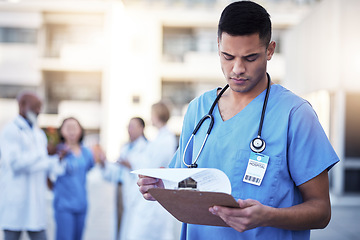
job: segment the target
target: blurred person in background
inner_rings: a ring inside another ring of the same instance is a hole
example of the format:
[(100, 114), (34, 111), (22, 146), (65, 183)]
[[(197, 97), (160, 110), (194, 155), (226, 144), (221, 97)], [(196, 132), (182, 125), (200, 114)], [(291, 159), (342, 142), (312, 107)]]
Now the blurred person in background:
[(54, 211), (56, 226), (56, 240), (78, 240), (82, 239), (85, 223), (88, 205), (86, 185), (86, 176), (88, 172), (94, 165), (94, 158), (90, 149), (82, 145), (82, 141), (84, 136), (84, 131), (78, 120), (72, 117), (64, 119), (59, 129), (60, 143), (57, 147), (57, 151), (62, 151), (64, 156), (61, 160), (65, 166), (65, 168), (62, 174), (57, 176), (53, 189), (54, 197)]
[(105, 159), (105, 155), (100, 151), (98, 151), (97, 158), (102, 169), (103, 177), (107, 180), (116, 183), (116, 206), (117, 210), (116, 239), (120, 239), (120, 230), (125, 228), (120, 226), (122, 225), (126, 226), (127, 222), (132, 218), (132, 210), (136, 201), (139, 197), (139, 193), (136, 188), (137, 176), (130, 173), (133, 168), (134, 161), (139, 161), (139, 155), (143, 153), (148, 143), (144, 133), (145, 123), (143, 119), (139, 117), (134, 117), (130, 119), (128, 127), (129, 142), (123, 145), (120, 152), (120, 156), (117, 162), (113, 163), (107, 162)]
[[(123, 226), (121, 234), (121, 240), (141, 240), (145, 239), (150, 240), (171, 240), (179, 238), (178, 234), (180, 227), (179, 222), (168, 213), (161, 205), (156, 202), (145, 201), (139, 191), (136, 194), (136, 202), (134, 201), (131, 218)], [(151, 119), (153, 126), (157, 128), (158, 132), (156, 138), (149, 142), (144, 152), (139, 159), (135, 159), (135, 161), (131, 161), (131, 168), (134, 170), (145, 168), (156, 168), (167, 167), (171, 160), (176, 150), (177, 142), (175, 134), (168, 129), (167, 124), (170, 117), (170, 111), (166, 104), (162, 102), (159, 102), (152, 105), (151, 110)], [(136, 183), (137, 181), (137, 177), (134, 173), (132, 187), (138, 191)]]
[(0, 182), (1, 186), (0, 209), (0, 225), (4, 232), (4, 240), (19, 240), (22, 232), (26, 230), (31, 240), (46, 240), (46, 205), (47, 177), (50, 172), (62, 171), (58, 156), (49, 157), (47, 149), (47, 139), (45, 134), (37, 125), (37, 118), (40, 112), (42, 106), (42, 102), (40, 98), (35, 92), (25, 91), (18, 94), (17, 99), (19, 107), (19, 115), (11, 122), (4, 127), (0, 136), (0, 148), (1, 156), (0, 163), (1, 169)]

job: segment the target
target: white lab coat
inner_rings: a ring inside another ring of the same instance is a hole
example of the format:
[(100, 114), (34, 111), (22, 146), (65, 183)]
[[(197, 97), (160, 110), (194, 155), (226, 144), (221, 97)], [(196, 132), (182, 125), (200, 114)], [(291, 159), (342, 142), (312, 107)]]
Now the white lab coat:
[[(114, 182), (121, 182), (122, 184), (123, 211), (121, 225), (121, 229), (126, 228), (126, 225), (131, 214), (131, 210), (133, 207), (133, 205), (139, 197), (140, 193), (136, 184), (138, 179), (137, 175), (129, 173), (131, 170), (116, 163), (106, 163), (105, 168), (102, 169), (103, 176), (106, 180)], [(140, 136), (142, 137), (137, 138), (134, 142), (125, 144), (121, 149), (120, 154), (120, 158), (130, 161), (130, 164), (133, 164), (133, 161), (138, 159), (145, 150), (148, 143), (144, 136)], [(122, 226), (125, 225), (125, 227)]]
[[(135, 140), (135, 141), (131, 143), (131, 142), (124, 144), (121, 149), (120, 154), (119, 160), (121, 159), (125, 159), (129, 161), (133, 159), (137, 159), (137, 155), (138, 156), (144, 152), (148, 143), (144, 136), (140, 136), (140, 137)], [(117, 163), (106, 163), (104, 168), (102, 170), (103, 177), (108, 181), (115, 182), (123, 182), (124, 172), (130, 173), (130, 170), (124, 167)], [(135, 174), (130, 174), (133, 175)]]
[(37, 231), (46, 229), (46, 198), (47, 186), (46, 179), (48, 172), (53, 168), (55, 172), (61, 170), (57, 156), (49, 157), (47, 151), (47, 139), (45, 133), (35, 125), (32, 129), (24, 118), (19, 115), (10, 123), (5, 126), (0, 136), (0, 166), (1, 170), (0, 181), (0, 227), (3, 229), (20, 231), (23, 230)]
[[(131, 189), (136, 189), (135, 198), (130, 201), (131, 205), (126, 208), (127, 213), (123, 212), (127, 217), (121, 229), (121, 240), (141, 240), (145, 239), (150, 240), (168, 240), (179, 239), (176, 233), (180, 231), (175, 231), (176, 219), (167, 212), (158, 202), (145, 200), (140, 193), (136, 184), (137, 180), (137, 176), (130, 176), (134, 179), (130, 186)], [(135, 158), (130, 158), (129, 160), (134, 170), (144, 168), (152, 168), (167, 167), (171, 160), (175, 152), (177, 144), (175, 135), (167, 129), (167, 126), (160, 129), (156, 138), (148, 144), (146, 149), (142, 155)], [(178, 223), (176, 227), (181, 227)]]

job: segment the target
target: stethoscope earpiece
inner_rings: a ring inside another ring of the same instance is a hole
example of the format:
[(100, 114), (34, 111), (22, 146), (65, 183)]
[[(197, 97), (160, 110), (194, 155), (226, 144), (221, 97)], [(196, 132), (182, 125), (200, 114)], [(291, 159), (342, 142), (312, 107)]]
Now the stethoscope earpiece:
[(259, 137), (258, 137), (254, 139), (250, 142), (250, 147), (253, 152), (260, 153), (265, 149), (266, 145), (264, 140)]

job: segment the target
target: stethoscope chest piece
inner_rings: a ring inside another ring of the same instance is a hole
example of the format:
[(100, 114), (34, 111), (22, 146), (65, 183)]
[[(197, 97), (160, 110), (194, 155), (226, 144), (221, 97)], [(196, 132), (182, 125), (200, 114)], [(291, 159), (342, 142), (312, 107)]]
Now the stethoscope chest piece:
[(266, 145), (264, 140), (259, 137), (257, 137), (250, 142), (250, 147), (253, 152), (260, 153), (265, 149)]
[(270, 76), (271, 75), (267, 74), (268, 82), (266, 93), (263, 105), (260, 121), (259, 126), (258, 133), (257, 137), (253, 139), (250, 143), (250, 147), (252, 151), (256, 153), (260, 153), (264, 150), (266, 146), (265, 142), (261, 137), (261, 133), (263, 125), (264, 118), (268, 100), (270, 89), (271, 83)]

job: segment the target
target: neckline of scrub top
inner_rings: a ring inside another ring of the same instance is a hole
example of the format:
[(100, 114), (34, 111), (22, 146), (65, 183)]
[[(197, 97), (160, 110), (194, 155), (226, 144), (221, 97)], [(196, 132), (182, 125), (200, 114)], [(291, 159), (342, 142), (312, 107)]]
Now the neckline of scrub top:
[[(261, 101), (263, 105), (265, 95), (266, 93), (266, 89), (265, 89), (257, 96), (252, 100), (239, 112), (232, 117), (224, 121), (220, 113), (220, 110), (217, 103), (216, 106), (215, 106), (213, 114), (217, 114), (217, 118), (221, 119), (221, 123), (223, 124), (234, 121), (233, 119), (236, 119), (240, 117), (241, 115), (246, 114), (247, 111), (250, 111), (246, 109), (252, 108), (250, 106), (254, 104), (259, 101)], [(217, 88), (214, 92), (214, 96), (212, 97), (216, 98), (217, 96)], [(276, 84), (274, 84), (270, 87), (272, 87)], [(260, 114), (262, 109), (260, 109)], [(260, 115), (259, 116), (260, 119)]]

